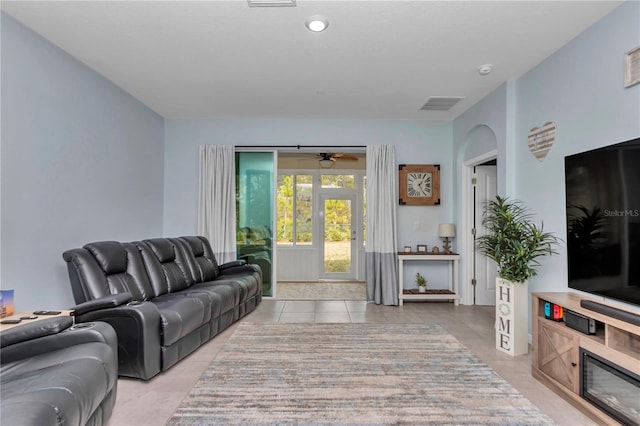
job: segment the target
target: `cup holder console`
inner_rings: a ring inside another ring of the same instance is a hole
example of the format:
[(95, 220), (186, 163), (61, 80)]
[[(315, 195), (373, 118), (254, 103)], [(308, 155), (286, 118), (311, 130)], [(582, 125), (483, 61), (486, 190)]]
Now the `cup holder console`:
[(95, 323), (91, 322), (87, 322), (89, 323), (81, 323), (72, 325), (68, 330), (70, 331), (74, 331), (88, 329), (95, 327)]

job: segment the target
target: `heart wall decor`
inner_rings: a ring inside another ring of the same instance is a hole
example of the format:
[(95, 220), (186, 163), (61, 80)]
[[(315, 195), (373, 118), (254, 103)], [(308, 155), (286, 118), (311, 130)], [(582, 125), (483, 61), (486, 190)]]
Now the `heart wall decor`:
[(535, 127), (530, 130), (528, 137), (528, 144), (531, 152), (539, 161), (543, 161), (555, 142), (557, 133), (557, 125), (553, 122), (547, 122), (541, 127)]

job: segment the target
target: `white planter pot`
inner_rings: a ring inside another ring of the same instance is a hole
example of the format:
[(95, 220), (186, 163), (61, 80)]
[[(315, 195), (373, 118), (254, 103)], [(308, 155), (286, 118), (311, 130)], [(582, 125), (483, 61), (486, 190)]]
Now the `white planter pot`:
[(426, 291), (426, 286), (420, 286), (419, 285), (418, 290), (420, 293), (425, 293)]
[(529, 316), (528, 301), (528, 283), (515, 283), (496, 277), (496, 348), (513, 356), (523, 355), (528, 353), (528, 320)]

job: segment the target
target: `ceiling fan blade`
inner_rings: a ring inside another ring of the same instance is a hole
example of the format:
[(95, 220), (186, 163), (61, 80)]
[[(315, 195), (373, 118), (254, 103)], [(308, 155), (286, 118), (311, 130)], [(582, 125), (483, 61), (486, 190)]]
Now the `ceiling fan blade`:
[(334, 162), (338, 161), (358, 161), (359, 159), (358, 157), (348, 154), (337, 152), (329, 152), (325, 153), (320, 153), (315, 156), (321, 160), (329, 160)]
[(347, 154), (343, 154), (339, 157), (337, 157), (338, 160), (343, 161), (358, 161), (358, 157), (351, 155)]

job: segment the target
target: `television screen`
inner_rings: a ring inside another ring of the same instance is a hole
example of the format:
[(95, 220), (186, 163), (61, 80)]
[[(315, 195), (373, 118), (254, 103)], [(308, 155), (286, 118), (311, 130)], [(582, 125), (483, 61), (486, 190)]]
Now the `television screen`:
[(640, 305), (640, 138), (633, 140), (565, 157), (568, 270), (568, 283), (571, 288), (630, 303)]

